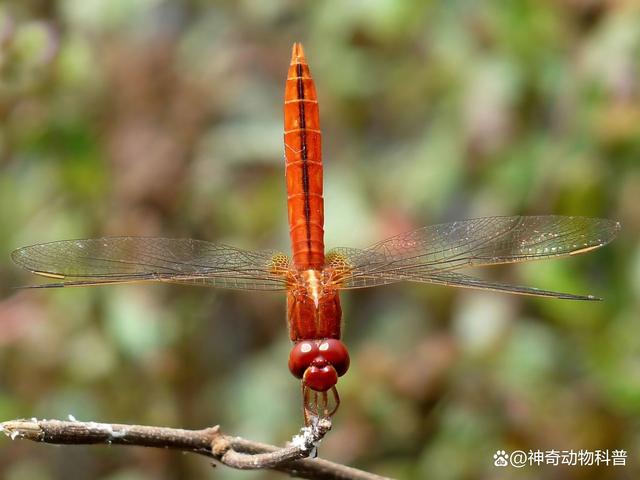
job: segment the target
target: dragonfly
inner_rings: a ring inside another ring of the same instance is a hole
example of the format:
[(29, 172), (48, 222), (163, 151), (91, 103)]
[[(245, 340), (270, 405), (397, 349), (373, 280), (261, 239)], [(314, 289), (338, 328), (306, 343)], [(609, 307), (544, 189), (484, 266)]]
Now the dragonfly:
[(589, 301), (598, 299), (591, 295), (580, 295), (496, 282), (472, 276), (465, 272), (466, 268), (539, 260), (576, 255), (599, 248), (611, 241), (620, 229), (620, 223), (609, 219), (572, 216), (499, 216), (473, 219), (428, 226), (394, 236), (363, 249), (344, 247), (325, 251), (324, 236), (323, 165), (317, 93), (302, 45), (295, 42), (286, 80), (284, 106), (284, 155), (291, 256), (276, 250), (250, 251), (202, 240), (141, 237), (113, 237), (58, 241), (19, 248), (12, 253), (13, 262), (33, 273), (55, 281), (33, 286), (47, 288), (159, 282), (247, 290), (286, 292), (289, 337), (293, 344), (288, 361), (289, 370), (301, 383), (304, 421), (307, 426), (321, 418), (331, 418), (341, 402), (335, 385), (349, 368), (350, 360), (347, 348), (341, 340), (340, 291), (405, 282), (424, 283), (562, 299)]

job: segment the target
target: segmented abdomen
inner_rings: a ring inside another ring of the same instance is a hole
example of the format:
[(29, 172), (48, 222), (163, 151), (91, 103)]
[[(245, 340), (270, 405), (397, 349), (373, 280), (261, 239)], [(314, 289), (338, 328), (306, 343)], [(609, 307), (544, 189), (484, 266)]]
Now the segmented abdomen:
[(297, 43), (293, 47), (292, 57), (286, 81), (284, 112), (284, 135), (288, 205), (288, 214), (294, 264), (301, 269), (321, 269), (324, 265), (324, 236), (323, 177), (321, 150), (321, 134), (319, 124), (319, 112), (316, 92), (301, 44)]

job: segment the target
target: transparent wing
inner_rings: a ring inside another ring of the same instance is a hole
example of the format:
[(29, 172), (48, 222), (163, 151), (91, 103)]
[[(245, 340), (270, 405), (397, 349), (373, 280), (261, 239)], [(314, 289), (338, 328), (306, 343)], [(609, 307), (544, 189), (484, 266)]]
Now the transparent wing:
[(450, 286), (503, 292), (524, 295), (576, 300), (602, 300), (592, 295), (578, 295), (558, 292), (523, 286), (513, 285), (485, 280), (454, 272), (442, 272), (442, 273), (430, 275), (429, 277), (422, 276), (418, 276), (414, 279), (410, 278), (406, 278), (403, 280)]
[(164, 282), (199, 285), (248, 290), (284, 290), (286, 286), (286, 274), (288, 267), (288, 259), (284, 254), (274, 251), (247, 251), (220, 244), (190, 239), (173, 239), (142, 237), (106, 237), (106, 238), (60, 241), (29, 246), (15, 250), (11, 255), (14, 262), (34, 274), (60, 280), (60, 282), (39, 285), (35, 287), (54, 287), (96, 285), (137, 282)]
[[(507, 286), (452, 273), (461, 268), (537, 260), (583, 253), (605, 245), (612, 240), (620, 229), (619, 223), (605, 219), (581, 217), (550, 216), (510, 217), (490, 217), (460, 221), (426, 227), (390, 238), (363, 250), (338, 247), (327, 254), (329, 264), (336, 270), (336, 281), (341, 288), (360, 288), (404, 281), (435, 283), (465, 287), (498, 290), (507, 290)], [(577, 297), (526, 287), (510, 287), (513, 293), (550, 296)]]

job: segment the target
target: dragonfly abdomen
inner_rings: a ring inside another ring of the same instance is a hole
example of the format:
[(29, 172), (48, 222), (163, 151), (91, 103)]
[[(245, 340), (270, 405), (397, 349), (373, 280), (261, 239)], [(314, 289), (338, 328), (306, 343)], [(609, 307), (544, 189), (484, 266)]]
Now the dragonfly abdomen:
[(291, 63), (288, 72), (285, 91), (284, 118), (284, 135), (288, 205), (288, 211), (293, 262), (299, 268), (322, 268), (324, 264), (324, 232), (323, 179), (318, 102), (314, 83), (301, 45), (296, 43), (293, 48)]

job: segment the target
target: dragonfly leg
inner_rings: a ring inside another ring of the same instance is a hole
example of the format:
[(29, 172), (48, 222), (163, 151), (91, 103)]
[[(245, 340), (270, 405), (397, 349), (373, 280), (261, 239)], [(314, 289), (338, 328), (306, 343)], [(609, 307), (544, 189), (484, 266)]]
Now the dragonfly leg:
[(321, 391), (321, 399), (322, 397), (321, 405), (323, 417), (325, 417), (330, 416), (328, 410), (328, 396), (327, 391), (323, 391), (322, 393)]
[(319, 416), (318, 395), (317, 393), (303, 384), (302, 386), (303, 400), (303, 404), (304, 420), (305, 426), (309, 427), (316, 422)]
[(329, 418), (333, 416), (337, 410), (340, 404), (340, 398), (337, 390), (335, 386), (328, 391), (318, 392), (303, 385), (302, 388), (304, 420), (305, 426), (310, 426), (321, 418)]
[[(338, 409), (340, 404), (340, 398), (336, 387), (334, 386), (328, 391), (323, 393), (323, 417), (328, 418), (332, 417)], [(330, 400), (329, 396), (329, 391), (333, 397)]]
[(302, 385), (303, 409), (304, 422), (305, 426), (309, 426), (310, 424), (310, 413), (308, 408), (309, 402), (309, 390), (304, 384), (300, 384)]

